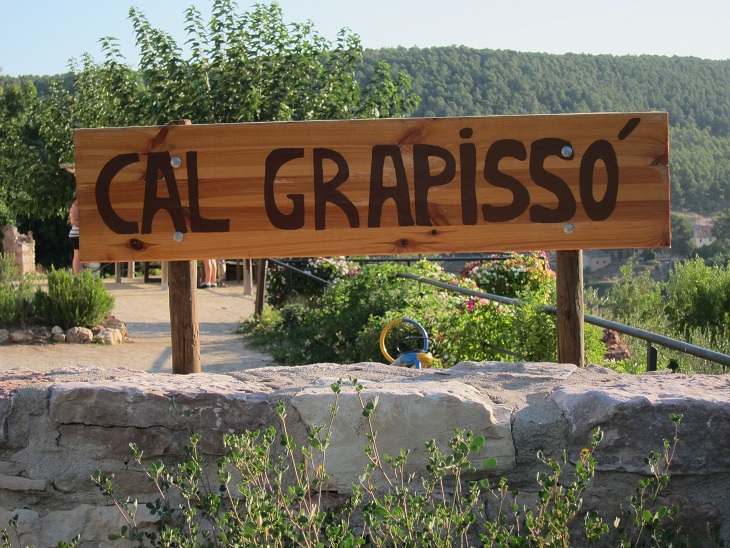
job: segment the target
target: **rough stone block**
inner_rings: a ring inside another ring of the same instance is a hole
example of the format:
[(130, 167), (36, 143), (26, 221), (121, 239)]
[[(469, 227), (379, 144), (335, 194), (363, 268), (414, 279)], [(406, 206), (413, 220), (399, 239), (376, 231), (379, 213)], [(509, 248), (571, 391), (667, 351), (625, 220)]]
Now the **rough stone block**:
[(14, 476), (0, 475), (0, 489), (3, 489), (15, 491), (41, 491), (45, 490), (46, 480), (42, 479), (32, 479), (19, 476)]
[(105, 328), (101, 328), (94, 336), (94, 342), (101, 344), (108, 345), (112, 345), (121, 344), (123, 341), (123, 336), (121, 332), (117, 329)]
[[(490, 457), (497, 458), (498, 468), (489, 472), (498, 473), (508, 471), (514, 466), (515, 456), (510, 424), (510, 410), (493, 402), (474, 388), (462, 383), (450, 381), (438, 383), (425, 381), (375, 382), (361, 381), (364, 387), (360, 395), (366, 403), (377, 397), (378, 403), (371, 417), (374, 429), (378, 432), (376, 443), (380, 454), (398, 455), (401, 450), (409, 450), (407, 470), (425, 477), (428, 454), (425, 445), (434, 438), (442, 451), (449, 452), (448, 442), (454, 435), (454, 427), (472, 431), (475, 436), (485, 436), (486, 443), (472, 461), (479, 472), (483, 459)], [(367, 444), (368, 425), (358, 396), (352, 387), (344, 387), (338, 401), (339, 411), (334, 420), (331, 442), (326, 457), (326, 470), (330, 478), (330, 489), (347, 492), (356, 483), (367, 461), (362, 447)], [(334, 403), (334, 395), (328, 383), (324, 386), (306, 388), (297, 393), (291, 400), (292, 406), (298, 411), (305, 426), (329, 424), (329, 405)], [(380, 475), (373, 475), (374, 480), (380, 482)]]
[[(203, 442), (206, 450), (220, 451), (223, 434), (257, 429), (276, 422), (276, 417), (268, 396), (269, 389), (257, 383), (238, 381), (230, 377), (206, 374), (184, 376), (140, 373), (122, 379), (55, 385), (51, 388), (50, 405), (50, 418), (61, 425), (81, 425), (103, 427), (99, 428), (61, 428), (63, 443), (76, 443), (88, 435), (89, 441), (98, 440), (105, 451), (115, 451), (121, 448), (113, 435), (104, 434), (103, 428), (115, 427), (119, 433), (126, 428), (148, 429), (157, 428), (158, 441), (152, 443), (153, 436), (134, 433), (151, 443), (149, 450), (154, 454), (162, 454), (179, 445), (173, 432), (162, 435), (162, 429), (206, 432)], [(126, 436), (124, 453), (128, 452), (126, 445), (134, 436)], [(140, 443), (142, 449), (148, 450)]]
[(66, 331), (66, 342), (74, 344), (87, 344), (93, 342), (93, 335), (92, 331), (86, 328), (80, 327), (72, 327)]
[(570, 428), (568, 439), (571, 451), (576, 452), (588, 444), (593, 430), (600, 425), (605, 435), (596, 455), (599, 469), (647, 473), (649, 468), (643, 463), (650, 450), (663, 451), (663, 439), (673, 440), (674, 427), (669, 414), (684, 414), (679, 433), (679, 442), (671, 468), (674, 474), (709, 474), (730, 472), (730, 380), (728, 376), (697, 376), (660, 374), (625, 375), (608, 379), (599, 386), (578, 385), (561, 387), (550, 396), (566, 417)]
[(23, 330), (14, 330), (10, 332), (9, 337), (10, 342), (14, 344), (26, 344), (32, 342), (34, 338), (34, 335), (32, 331), (28, 329)]

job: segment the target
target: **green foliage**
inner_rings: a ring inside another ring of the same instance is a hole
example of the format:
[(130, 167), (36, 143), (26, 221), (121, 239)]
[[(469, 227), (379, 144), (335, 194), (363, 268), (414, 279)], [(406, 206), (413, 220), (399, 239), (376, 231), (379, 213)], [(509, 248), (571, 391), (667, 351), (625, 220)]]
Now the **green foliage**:
[(632, 259), (621, 267), (619, 280), (610, 288), (605, 305), (612, 319), (628, 325), (638, 326), (645, 325), (650, 321), (663, 316), (663, 299), (661, 294), (662, 286), (654, 281), (646, 270), (635, 272), (636, 266)]
[[(405, 317), (415, 319), (423, 325), (434, 342), (435, 365), (447, 367), (462, 361), (538, 360), (557, 361), (557, 342), (554, 316), (544, 312), (542, 307), (554, 299), (554, 276), (538, 253), (525, 258), (487, 263), (484, 268), (470, 267), (468, 272), (489, 272), (489, 277), (516, 286), (522, 283), (535, 290), (517, 294), (526, 302), (524, 307), (498, 304), (484, 299), (459, 295), (450, 291), (398, 277), (398, 273), (405, 272), (474, 290), (477, 284), (469, 278), (458, 279), (434, 263), (422, 261), (411, 267), (388, 263), (362, 266), (357, 275), (342, 278), (322, 296), (312, 300), (292, 302), (275, 311), (269, 309), (259, 323), (249, 322), (243, 327), (248, 342), (270, 353), (278, 362), (290, 365), (323, 362), (348, 363), (363, 361), (384, 361), (378, 342), (382, 329), (392, 320)], [(412, 326), (400, 325), (388, 334), (386, 345), (392, 357), (396, 357), (397, 341), (405, 341), (416, 334)], [(587, 329), (587, 355), (591, 363), (602, 363), (602, 349), (599, 329)]]
[(717, 266), (707, 266), (701, 258), (689, 261), (685, 261), (677, 265), (666, 286), (667, 299), (666, 312), (672, 327), (678, 332), (688, 336), (693, 329), (710, 336), (711, 340), (726, 339), (730, 333), (730, 269)]
[[(583, 511), (583, 497), (596, 472), (594, 454), (604, 435), (597, 427), (587, 448), (582, 450), (572, 466), (566, 452), (559, 460), (538, 452), (545, 470), (538, 473), (534, 502), (520, 505), (517, 491), (511, 492), (504, 478), (494, 486), (486, 479), (472, 481), (476, 468), (471, 461), (490, 450), (485, 438), (457, 428), (444, 450), (433, 439), (425, 444), (428, 455), (427, 474), (419, 478), (405, 470), (410, 452), (402, 450), (396, 455), (380, 454), (372, 418), (379, 400), (363, 395), (363, 385), (352, 379), (344, 387), (341, 379), (330, 385), (335, 397), (325, 424), (309, 425), (306, 442), (298, 448), (288, 429), (286, 404), (278, 402), (279, 432), (275, 428), (224, 436), (225, 453), (218, 461), (217, 478), (211, 477), (200, 447), (200, 436), (193, 433), (182, 463), (169, 467), (160, 460), (148, 461), (135, 444), (130, 444), (132, 458), (156, 488), (159, 497), (145, 506), (158, 521), (153, 529), (144, 529), (137, 524), (137, 501), (119, 499), (111, 477), (97, 471), (91, 478), (101, 493), (115, 504), (126, 524), (108, 536), (110, 540), (126, 539), (138, 546), (381, 546), (571, 546), (575, 537), (593, 543), (618, 539), (621, 546), (642, 546), (647, 540), (654, 546), (687, 543), (681, 535), (680, 509), (661, 506), (659, 497), (670, 481), (668, 471), (677, 443), (681, 416), (671, 416), (676, 428), (673, 443), (665, 440), (663, 454), (652, 451), (646, 460), (651, 475), (641, 481), (622, 516), (613, 520), (614, 531), (596, 511)], [(325, 466), (341, 393), (353, 389), (364, 418), (366, 465), (349, 498), (338, 508), (324, 504), (329, 477)], [(481, 467), (488, 470), (497, 464), (496, 459), (482, 457)], [(487, 503), (497, 508), (495, 516), (486, 517)], [(565, 478), (565, 469), (572, 469), (573, 479)]]
[[(411, 306), (440, 308), (442, 300), (436, 290), (396, 277), (397, 273), (406, 271), (408, 267), (386, 263), (378, 265), (362, 265), (357, 276), (348, 276), (329, 288), (324, 296), (307, 304), (296, 302), (284, 306), (276, 313), (271, 313), (267, 320), (253, 327), (247, 338), (252, 344), (265, 348), (278, 362), (290, 364), (314, 363), (327, 361), (345, 363), (367, 359), (383, 359), (378, 349), (376, 334), (374, 346), (369, 344), (372, 340), (368, 335), (368, 344), (362, 344), (361, 339), (365, 326), (369, 324), (371, 318), (383, 318), (397, 311), (405, 314)], [(410, 270), (424, 276), (440, 268), (423, 261)], [(378, 328), (378, 335), (384, 324)]]
[(0, 326), (4, 327), (13, 326), (20, 326), (25, 327), (32, 317), (34, 309), (33, 303), (34, 295), (36, 289), (34, 276), (21, 276), (15, 262), (15, 254), (0, 254)]
[(76, 326), (91, 328), (99, 324), (112, 311), (114, 304), (114, 297), (107, 292), (101, 279), (95, 278), (90, 271), (85, 270), (75, 277), (68, 272), (54, 269), (48, 275), (48, 288), (47, 292), (40, 289), (36, 292), (35, 299), (36, 314), (38, 321), (48, 325), (57, 325), (64, 329)]
[[(730, 269), (728, 265), (709, 266), (700, 258), (676, 263), (666, 282), (653, 281), (646, 271), (634, 272), (634, 265), (631, 261), (622, 268), (620, 278), (607, 293), (605, 298), (598, 306), (597, 314), (606, 318), (726, 354), (730, 353), (730, 319), (728, 311), (730, 304)], [(669, 368), (686, 373), (700, 372), (707, 373), (725, 372), (721, 366), (675, 351), (659, 348), (659, 368)], [(633, 359), (622, 363), (609, 365), (621, 372), (643, 372), (646, 366), (646, 342), (626, 336), (624, 340), (629, 346)]]
[[(326, 285), (292, 272), (273, 263), (269, 263), (266, 282), (267, 302), (270, 306), (279, 307), (294, 298), (305, 299), (322, 296), (326, 290)], [(357, 265), (343, 257), (321, 257), (307, 259), (291, 264), (295, 268), (329, 282), (334, 282), (343, 277), (357, 273)]]
[(671, 251), (672, 255), (682, 258), (690, 257), (695, 248), (692, 225), (686, 217), (674, 214), (671, 214), (671, 232), (672, 242)]

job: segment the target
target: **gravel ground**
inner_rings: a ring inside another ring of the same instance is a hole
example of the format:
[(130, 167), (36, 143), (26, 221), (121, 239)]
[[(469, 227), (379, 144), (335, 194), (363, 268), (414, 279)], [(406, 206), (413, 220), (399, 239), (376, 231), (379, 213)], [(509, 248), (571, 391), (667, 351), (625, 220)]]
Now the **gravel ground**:
[[(168, 292), (158, 283), (144, 283), (140, 280), (124, 279), (119, 285), (111, 278), (106, 282), (107, 288), (115, 298), (113, 315), (127, 324), (129, 339), (126, 343), (115, 346), (64, 344), (26, 345), (7, 345), (0, 347), (0, 370), (19, 368), (42, 372), (73, 366), (110, 368), (121, 367), (154, 372), (172, 372)], [(254, 296), (243, 295), (242, 285), (234, 282), (225, 287), (197, 290), (198, 319), (200, 334), (202, 372), (227, 373), (276, 364), (270, 356), (246, 348), (240, 335), (233, 334), (240, 320), (252, 316), (254, 309)]]

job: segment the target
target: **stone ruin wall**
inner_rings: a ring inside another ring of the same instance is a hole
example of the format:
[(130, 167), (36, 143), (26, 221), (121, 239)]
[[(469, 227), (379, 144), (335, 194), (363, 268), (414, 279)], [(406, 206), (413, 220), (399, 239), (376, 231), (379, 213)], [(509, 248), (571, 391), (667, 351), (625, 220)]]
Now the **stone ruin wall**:
[(5, 254), (13, 254), (15, 257), (15, 262), (21, 275), (23, 275), (36, 272), (35, 257), (35, 243), (31, 234), (25, 235), (19, 234), (17, 228), (6, 224), (2, 229), (3, 240), (2, 241), (2, 249)]
[[(371, 363), (351, 365), (322, 364), (297, 367), (270, 367), (223, 375), (205, 374), (185, 376), (137, 372), (127, 369), (70, 368), (43, 374), (19, 370), (0, 371), (0, 528), (15, 514), (22, 543), (48, 547), (81, 533), (81, 547), (108, 546), (107, 535), (124, 525), (116, 509), (98, 492), (89, 479), (96, 469), (113, 474), (118, 496), (138, 498), (141, 522), (149, 519), (143, 504), (156, 498), (154, 490), (129, 456), (129, 442), (136, 442), (148, 458), (177, 463), (192, 428), (203, 434), (202, 447), (213, 463), (222, 450), (222, 435), (279, 424), (274, 408), (281, 399), (287, 403), (290, 432), (300, 446), (309, 424), (324, 424), (333, 396), (329, 384), (338, 379), (357, 378), (364, 386), (363, 397), (379, 396), (379, 404), (373, 416), (381, 453), (412, 449), (408, 464), (413, 472), (425, 472), (425, 441), (435, 438), (443, 448), (456, 427), (469, 429), (488, 440), (473, 463), (494, 456), (499, 465), (490, 478), (505, 477), (527, 497), (536, 490), (535, 475), (542, 469), (535, 456), (538, 449), (557, 458), (565, 448), (572, 461), (589, 442), (593, 429), (599, 425), (606, 434), (595, 455), (599, 467), (596, 478), (584, 497), (585, 509), (597, 508), (610, 524), (620, 502), (625, 503), (647, 471), (643, 461), (650, 449), (661, 451), (663, 439), (671, 439), (674, 432), (669, 413), (684, 413), (666, 504), (681, 503), (689, 525), (719, 524), (722, 537), (730, 540), (730, 379), (726, 376), (692, 376), (663, 374), (623, 375), (595, 366), (578, 370), (573, 365), (516, 363), (462, 363), (449, 370), (413, 370)], [(359, 402), (352, 388), (343, 388), (327, 463), (331, 490), (347, 493), (363, 467), (364, 423)]]

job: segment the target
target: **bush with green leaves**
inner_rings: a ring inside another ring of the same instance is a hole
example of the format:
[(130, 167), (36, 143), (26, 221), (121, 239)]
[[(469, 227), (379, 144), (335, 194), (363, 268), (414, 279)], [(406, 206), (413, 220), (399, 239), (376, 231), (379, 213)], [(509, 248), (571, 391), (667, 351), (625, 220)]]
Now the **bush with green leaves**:
[(107, 292), (102, 280), (93, 276), (92, 272), (84, 270), (76, 277), (66, 271), (53, 269), (47, 276), (48, 285), (47, 292), (40, 289), (35, 294), (35, 309), (38, 322), (47, 325), (57, 325), (64, 329), (76, 326), (90, 328), (94, 327), (107, 317), (114, 307), (114, 297)]
[[(321, 362), (350, 363), (360, 361), (385, 361), (379, 346), (380, 333), (388, 323), (397, 318), (411, 318), (422, 324), (435, 344), (431, 349), (436, 359), (433, 365), (447, 367), (461, 361), (518, 360), (536, 361), (557, 361), (557, 340), (554, 316), (544, 313), (540, 308), (554, 298), (554, 283), (543, 283), (536, 293), (519, 294), (526, 301), (523, 307), (496, 304), (488, 300), (465, 296), (437, 287), (398, 277), (403, 272), (474, 290), (478, 289), (471, 278), (459, 278), (446, 272), (435, 262), (421, 261), (410, 267), (389, 263), (364, 265), (357, 275), (341, 279), (322, 296), (310, 301), (292, 302), (275, 311), (267, 306), (259, 322), (247, 322), (242, 329), (249, 343), (270, 353), (278, 362), (290, 365)], [(587, 328), (587, 355), (591, 364), (603, 361), (600, 329)], [(402, 324), (390, 332), (385, 342), (391, 356), (396, 357), (397, 341), (416, 335), (414, 328)]]
[(14, 254), (0, 254), (0, 327), (18, 326), (25, 327), (32, 319), (34, 311), (33, 301), (36, 288), (35, 281), (35, 276), (21, 276), (16, 264)]
[[(433, 440), (425, 444), (428, 455), (427, 475), (420, 477), (407, 473), (408, 450), (391, 456), (380, 452), (372, 419), (378, 404), (377, 397), (369, 397), (355, 378), (344, 384), (341, 379), (331, 385), (335, 397), (325, 424), (309, 425), (306, 443), (298, 447), (289, 431), (285, 403), (276, 406), (281, 427), (224, 436), (225, 453), (219, 460), (215, 477), (201, 451), (199, 434), (193, 434), (183, 462), (170, 467), (160, 460), (148, 461), (136, 445), (131, 444), (133, 461), (143, 469), (159, 495), (145, 506), (157, 521), (151, 527), (138, 524), (137, 500), (117, 496), (112, 476), (96, 472), (92, 479), (103, 495), (111, 499), (125, 520), (120, 529), (108, 535), (110, 540), (126, 539), (141, 547), (284, 546), (339, 547), (368, 546), (569, 546), (584, 539), (585, 546), (598, 541), (621, 547), (686, 545), (679, 508), (662, 506), (660, 496), (670, 481), (669, 470), (677, 444), (681, 415), (671, 416), (675, 430), (673, 441), (665, 440), (662, 453), (651, 451), (646, 461), (651, 473), (641, 482), (620, 516), (606, 520), (594, 510), (584, 511), (583, 498), (596, 472), (595, 452), (603, 437), (600, 428), (595, 430), (588, 446), (570, 460), (566, 452), (557, 458), (538, 452), (544, 470), (538, 473), (534, 499), (511, 490), (504, 478), (493, 484), (487, 479), (473, 480), (476, 468), (471, 462), (481, 449), (489, 451), (487, 439), (457, 428), (445, 449)], [(326, 505), (328, 477), (325, 465), (341, 392), (354, 389), (364, 416), (364, 451), (367, 463), (349, 497), (340, 505)], [(481, 467), (488, 470), (498, 464), (494, 458), (482, 458)], [(567, 469), (573, 472), (573, 479), (564, 476)], [(497, 509), (487, 517), (486, 507)]]
[(346, 362), (383, 359), (380, 353), (376, 337), (374, 345), (368, 336), (368, 343), (362, 343), (363, 330), (372, 318), (385, 318), (394, 313), (407, 314), (411, 307), (438, 310), (443, 307), (444, 297), (434, 288), (397, 277), (397, 273), (408, 271), (426, 276), (442, 271), (439, 266), (423, 261), (412, 267), (388, 263), (362, 265), (357, 276), (342, 278), (327, 290), (326, 294), (307, 303), (299, 302), (290, 303), (277, 310), (266, 308), (260, 322), (250, 322), (242, 326), (248, 341), (255, 346), (266, 349), (279, 363), (298, 364), (322, 362)]
[[(306, 300), (313, 297), (320, 297), (326, 290), (327, 285), (305, 277), (273, 263), (269, 263), (266, 282), (267, 302), (270, 306), (279, 307), (295, 298)], [(292, 266), (306, 273), (317, 277), (328, 282), (334, 282), (344, 277), (356, 274), (358, 270), (357, 264), (348, 260), (344, 257), (316, 257), (293, 262)]]
[[(730, 352), (730, 269), (726, 266), (708, 266), (700, 259), (676, 262), (666, 281), (656, 281), (645, 271), (636, 271), (635, 264), (631, 261), (621, 268), (619, 280), (609, 289), (604, 298), (596, 299), (597, 315), (612, 320), (726, 354)], [(725, 369), (720, 365), (683, 353), (660, 347), (658, 368), (691, 373), (726, 373)], [(623, 341), (629, 346), (632, 358), (608, 365), (620, 372), (643, 372), (646, 368), (646, 341), (626, 336)]]

